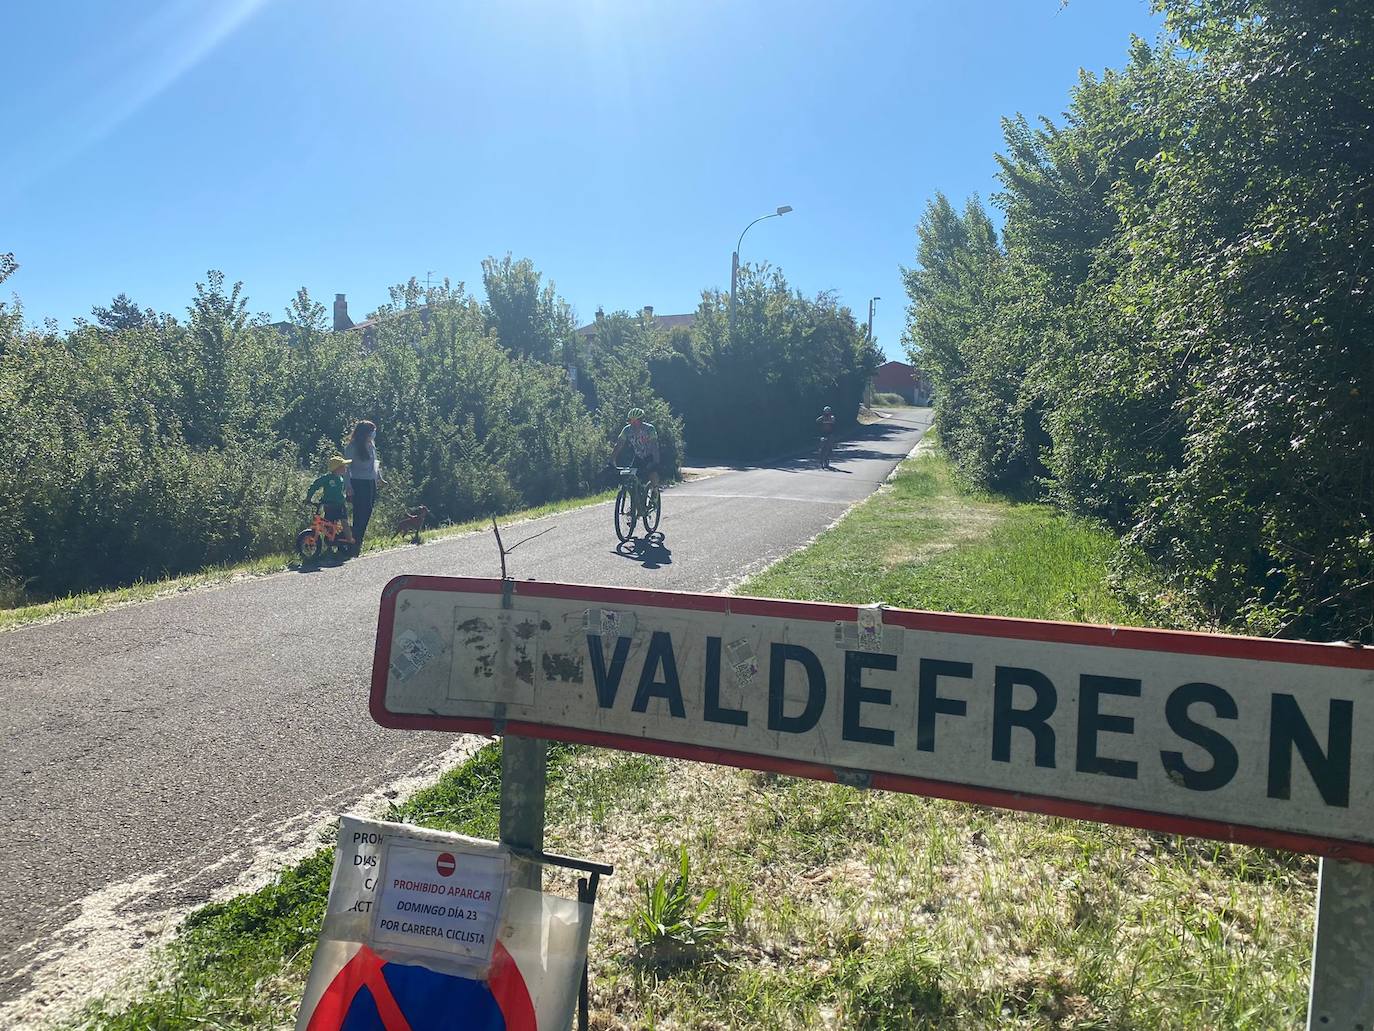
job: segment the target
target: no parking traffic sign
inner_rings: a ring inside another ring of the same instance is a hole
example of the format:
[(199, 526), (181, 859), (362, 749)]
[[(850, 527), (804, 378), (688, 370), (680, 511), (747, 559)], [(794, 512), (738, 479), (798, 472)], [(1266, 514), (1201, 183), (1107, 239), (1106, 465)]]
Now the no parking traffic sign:
[(463, 1027), (475, 1031), (564, 1031), (572, 1019), (590, 931), (591, 905), (513, 886), (510, 882), (511, 855), (504, 846), (442, 831), (346, 816), (341, 820), (328, 906), (296, 1025), (297, 1031), (358, 1031)]

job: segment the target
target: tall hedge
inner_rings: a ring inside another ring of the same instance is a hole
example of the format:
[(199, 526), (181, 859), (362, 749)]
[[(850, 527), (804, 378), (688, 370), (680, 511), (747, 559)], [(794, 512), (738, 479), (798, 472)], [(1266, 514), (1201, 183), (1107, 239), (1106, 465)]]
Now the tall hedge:
[(1043, 492), (1064, 506), (1110, 519), (1216, 616), (1264, 633), (1369, 638), (1374, 620), (1374, 406), (1374, 225), (1374, 5), (1283, 3), (1273, 0), (1156, 0), (1168, 27), (1158, 47), (1136, 40), (1125, 69), (1080, 79), (1062, 124), (1008, 119), (997, 202), (1006, 216), (1000, 240), (976, 202), (959, 213), (938, 197), (921, 220), (915, 268), (908, 271), (911, 356), (935, 375), (941, 433), (958, 466), (975, 482)]
[(867, 384), (881, 359), (851, 314), (830, 292), (809, 297), (790, 288), (780, 270), (747, 266), (740, 271), (734, 333), (730, 333), (728, 295), (718, 291), (704, 291), (691, 331), (661, 334), (649, 361), (653, 387), (684, 417), (689, 448), (697, 455), (762, 458), (812, 443), (815, 435), (815, 420), (824, 406), (832, 406), (841, 425), (853, 425)]
[(436, 520), (459, 520), (586, 492), (599, 473), (608, 449), (600, 427), (561, 365), (519, 356), (503, 345), (483, 304), (446, 284), (423, 298), (403, 287), (370, 334), (325, 332), (322, 308), (302, 292), (291, 306), (289, 326), (270, 326), (249, 318), (243, 290), (214, 272), (198, 289), (185, 321), (120, 304), (96, 311), (104, 320), (65, 332), (25, 329), (17, 313), (0, 314), (0, 434), (8, 442), (9, 460), (0, 464), (0, 575), (12, 595), (46, 596), (192, 570), (287, 548), (306, 515), (300, 496), (357, 417), (375, 420), (387, 478), (373, 525), (387, 526), (404, 506), (425, 503)]
[(357, 418), (375, 420), (386, 477), (373, 524), (385, 528), (406, 507), (424, 503), (436, 521), (456, 521), (582, 494), (604, 482), (613, 441), (631, 407), (643, 406), (660, 430), (666, 463), (676, 472), (690, 436), (733, 455), (757, 454), (801, 438), (822, 402), (852, 414), (872, 361), (849, 314), (825, 294), (811, 300), (790, 292), (781, 278), (746, 275), (737, 335), (727, 338), (721, 295), (707, 294), (698, 328), (684, 339), (667, 337), (642, 318), (612, 315), (587, 338), (576, 337), (571, 310), (526, 258), (484, 261), (484, 301), (447, 282), (426, 291), (413, 280), (396, 286), (363, 330), (330, 332), (323, 307), (301, 289), (278, 324), (250, 316), (244, 288), (214, 271), (196, 289), (183, 319), (142, 308), (122, 294), (68, 331), (25, 327), (21, 311), (0, 307), (0, 434), (8, 453), (0, 465), (0, 603), (133, 582), (287, 549), (307, 514), (299, 499)]

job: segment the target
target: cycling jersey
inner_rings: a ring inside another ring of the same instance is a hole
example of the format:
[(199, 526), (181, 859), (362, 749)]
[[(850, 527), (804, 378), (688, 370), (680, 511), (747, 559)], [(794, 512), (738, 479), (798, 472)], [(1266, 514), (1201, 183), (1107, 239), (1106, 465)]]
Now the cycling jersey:
[(642, 421), (638, 427), (628, 423), (622, 430), (618, 439), (618, 446), (628, 444), (639, 460), (650, 459), (656, 464), (659, 460), (659, 442), (656, 430), (652, 424)]

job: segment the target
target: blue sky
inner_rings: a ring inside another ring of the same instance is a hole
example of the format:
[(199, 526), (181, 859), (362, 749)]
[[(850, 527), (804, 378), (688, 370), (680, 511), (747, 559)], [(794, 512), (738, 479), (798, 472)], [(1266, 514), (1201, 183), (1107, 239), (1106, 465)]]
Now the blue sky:
[(474, 3), (433, 0), (168, 0), (114, 4), (57, 0), (47, 4), (7, 4), (0, 16), (9, 88), (0, 92), (5, 177), (0, 181), (0, 251), (14, 251), (22, 267), (2, 289), (19, 295), (30, 323), (51, 316), (64, 323), (123, 291), (142, 304), (181, 315), (209, 267), (245, 283), (251, 309), (279, 317), (300, 285), (326, 304), (345, 291), (355, 320), (385, 300), (387, 285), (432, 271), (480, 290), (480, 260), (488, 254), (529, 256), (586, 321), (597, 308), (692, 311), (704, 286), (728, 288), (731, 249), (746, 223), (784, 203), (796, 211), (750, 229), (741, 260), (771, 261), (807, 294), (830, 288), (864, 320), (869, 296), (880, 296), (874, 332), (890, 356), (899, 357), (905, 305), (899, 266), (914, 262), (914, 226), (936, 189), (956, 198), (993, 192), (1001, 115), (1060, 115), (1079, 72), (1123, 65), (1131, 33), (1153, 38), (1159, 27), (1145, 0), (913, 0), (878, 3), (622, 0), (503, 0)]

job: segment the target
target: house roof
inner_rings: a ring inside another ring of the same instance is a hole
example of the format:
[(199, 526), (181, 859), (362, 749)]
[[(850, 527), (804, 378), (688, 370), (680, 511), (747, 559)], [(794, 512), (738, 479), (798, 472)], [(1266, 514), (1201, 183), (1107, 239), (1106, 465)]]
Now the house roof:
[[(656, 315), (649, 317), (654, 328), (667, 329), (682, 327), (690, 328), (696, 321), (696, 312), (672, 315)], [(580, 336), (588, 336), (595, 331), (596, 321), (576, 329), (576, 334)]]
[(409, 308), (402, 308), (391, 311), (382, 316), (370, 318), (354, 323), (347, 329), (341, 332), (350, 332), (358, 330), (371, 330), (385, 322), (407, 315), (418, 314), (423, 322), (427, 322), (430, 316), (430, 305), (426, 303)]

